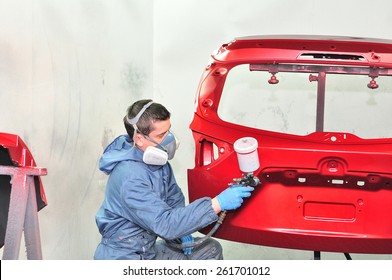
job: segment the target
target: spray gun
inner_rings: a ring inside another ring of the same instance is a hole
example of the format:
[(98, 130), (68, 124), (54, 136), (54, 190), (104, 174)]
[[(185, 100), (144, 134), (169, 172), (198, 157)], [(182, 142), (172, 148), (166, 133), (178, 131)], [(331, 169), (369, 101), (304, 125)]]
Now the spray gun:
[[(254, 176), (254, 171), (256, 171), (260, 166), (258, 155), (257, 151), (258, 143), (256, 139), (251, 137), (245, 137), (237, 140), (234, 144), (234, 149), (236, 153), (240, 169), (243, 174), (241, 178), (234, 178), (232, 183), (228, 183), (230, 187), (238, 186), (239, 185), (255, 187), (261, 183), (258, 177)], [(181, 249), (200, 246), (200, 245), (214, 234), (223, 222), (227, 214), (227, 210), (221, 212), (216, 223), (209, 233), (195, 242), (190, 244), (181, 244), (171, 241), (166, 240), (167, 243), (172, 247), (179, 249)]]
[(260, 182), (259, 178), (254, 176), (253, 172), (248, 172), (250, 173), (242, 174), (244, 175), (240, 178), (234, 178), (233, 180), (234, 184), (232, 183), (228, 184), (230, 185), (239, 184), (246, 186), (256, 187), (257, 186), (261, 183)]
[[(239, 185), (255, 187), (261, 183), (258, 177), (254, 176), (254, 171), (256, 171), (260, 166), (258, 155), (257, 151), (258, 143), (256, 139), (252, 137), (243, 137), (234, 142), (234, 149), (236, 153), (240, 169), (243, 173), (242, 178), (234, 178), (232, 183), (229, 184), (229, 186), (237, 186)], [(223, 211), (219, 216), (217, 224), (221, 224), (226, 216), (227, 211)]]
[(254, 171), (256, 171), (260, 166), (258, 155), (257, 151), (258, 143), (256, 139), (251, 137), (245, 137), (237, 140), (234, 144), (234, 149), (236, 153), (240, 169), (243, 173), (242, 178), (234, 178), (232, 183), (228, 185), (236, 185), (240, 184), (241, 185), (254, 187), (259, 186), (260, 182), (259, 178), (254, 176)]

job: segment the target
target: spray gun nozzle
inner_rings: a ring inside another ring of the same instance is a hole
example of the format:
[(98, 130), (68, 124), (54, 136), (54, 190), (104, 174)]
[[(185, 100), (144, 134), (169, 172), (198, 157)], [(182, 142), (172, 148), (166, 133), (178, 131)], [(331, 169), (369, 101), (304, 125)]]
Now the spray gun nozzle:
[(253, 172), (248, 172), (250, 173), (242, 174), (244, 175), (240, 178), (235, 178), (232, 180), (236, 183), (234, 184), (240, 184), (246, 186), (250, 186), (255, 187), (259, 185), (261, 183), (259, 178), (256, 176), (254, 176)]

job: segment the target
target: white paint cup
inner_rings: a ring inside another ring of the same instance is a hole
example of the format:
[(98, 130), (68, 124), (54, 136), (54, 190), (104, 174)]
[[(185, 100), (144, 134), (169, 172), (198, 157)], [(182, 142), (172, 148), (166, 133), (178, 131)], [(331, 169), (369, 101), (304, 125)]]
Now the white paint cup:
[(257, 151), (258, 143), (256, 139), (252, 137), (244, 137), (235, 141), (234, 145), (234, 149), (237, 154), (240, 170), (245, 173), (253, 172), (258, 169), (260, 165)]

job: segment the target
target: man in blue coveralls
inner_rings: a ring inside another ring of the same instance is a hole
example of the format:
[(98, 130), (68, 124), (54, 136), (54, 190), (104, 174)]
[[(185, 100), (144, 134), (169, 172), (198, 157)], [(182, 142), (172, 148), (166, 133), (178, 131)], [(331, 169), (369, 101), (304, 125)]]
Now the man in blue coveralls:
[(163, 105), (155, 103), (151, 100), (139, 100), (128, 108), (124, 121), (127, 134), (118, 137), (106, 148), (99, 162), (99, 169), (109, 175), (104, 201), (96, 215), (96, 222), (102, 238), (95, 252), (94, 259), (164, 259), (168, 260), (189, 259), (223, 259), (221, 244), (212, 238), (208, 239), (199, 246), (180, 249), (169, 246), (164, 240), (177, 240), (183, 244), (194, 244), (194, 239), (191, 234), (204, 227), (216, 221), (220, 212), (226, 210), (232, 210), (240, 207), (245, 197), (249, 197), (253, 188), (241, 186), (226, 189), (214, 198), (205, 197), (194, 201), (186, 206), (184, 196), (175, 179), (172, 168), (168, 161), (173, 158), (179, 142), (171, 130), (170, 113)]

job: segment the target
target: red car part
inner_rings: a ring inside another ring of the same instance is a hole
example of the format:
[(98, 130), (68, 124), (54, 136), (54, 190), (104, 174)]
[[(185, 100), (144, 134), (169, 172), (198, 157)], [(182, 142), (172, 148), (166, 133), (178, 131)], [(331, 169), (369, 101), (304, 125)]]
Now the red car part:
[[(222, 191), (234, 178), (242, 176), (233, 146), (236, 140), (243, 137), (257, 138), (260, 167), (254, 173), (262, 182), (238, 210), (228, 212), (226, 219), (215, 234), (217, 238), (252, 244), (276, 247), (318, 251), (385, 254), (392, 253), (392, 137), (365, 139), (344, 131), (324, 131), (325, 115), (326, 77), (330, 75), (363, 75), (369, 78), (368, 89), (378, 88), (375, 78), (392, 76), (392, 41), (376, 39), (321, 36), (260, 36), (238, 38), (227, 44), (222, 45), (213, 55), (201, 78), (195, 101), (195, 113), (190, 125), (195, 143), (195, 167), (188, 170), (189, 201), (206, 196), (213, 197)], [(317, 83), (317, 103), (314, 132), (303, 135), (285, 133), (251, 127), (223, 120), (218, 112), (227, 77), (231, 70), (240, 65), (247, 65), (250, 71), (263, 71), (270, 74), (269, 85), (278, 83), (277, 73), (294, 73), (309, 74), (309, 80)], [(206, 234), (211, 228), (206, 228), (201, 231)]]
[(19, 136), (6, 133), (0, 133), (0, 234), (0, 247), (4, 246), (3, 253), (3, 259), (17, 259), (19, 255), (22, 232), (24, 232), (27, 256), (28, 259), (42, 259), (42, 253), (37, 212), (47, 205), (45, 194), (40, 176), (48, 174), (46, 168), (41, 168), (37, 167), (32, 155), (28, 148)]

